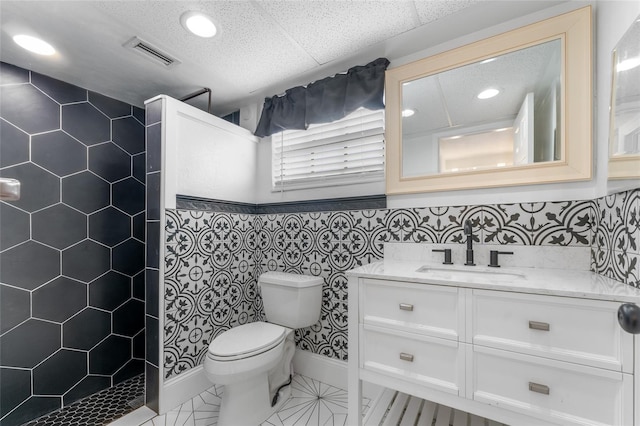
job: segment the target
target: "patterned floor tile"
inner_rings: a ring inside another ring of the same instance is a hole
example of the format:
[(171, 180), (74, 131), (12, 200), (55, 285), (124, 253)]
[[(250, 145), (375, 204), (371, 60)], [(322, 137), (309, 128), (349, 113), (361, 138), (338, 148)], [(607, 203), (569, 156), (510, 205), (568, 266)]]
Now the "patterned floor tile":
[(291, 397), (280, 410), (268, 419), (262, 426), (279, 425), (287, 426), (310, 425), (329, 425), (334, 424), (334, 415), (346, 415), (347, 409), (347, 393), (343, 390), (296, 374), (293, 381)]
[[(261, 425), (263, 426), (347, 426), (347, 392), (343, 390), (300, 375), (295, 375), (292, 382), (290, 399), (285, 402), (278, 412), (274, 414)], [(221, 399), (224, 389), (220, 386), (214, 386), (181, 406), (165, 414), (154, 418), (146, 422), (141, 426), (215, 426), (217, 422)], [(370, 403), (369, 399), (364, 399), (365, 408)]]

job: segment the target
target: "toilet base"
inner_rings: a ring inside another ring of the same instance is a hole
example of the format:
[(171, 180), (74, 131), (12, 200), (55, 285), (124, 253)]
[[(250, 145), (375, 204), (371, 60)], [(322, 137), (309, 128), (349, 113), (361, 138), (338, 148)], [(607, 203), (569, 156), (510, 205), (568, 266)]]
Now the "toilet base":
[(241, 425), (252, 426), (256, 426), (264, 421), (272, 414), (273, 410), (268, 397), (269, 393), (268, 376), (266, 372), (257, 375), (250, 379), (225, 385), (221, 403), (218, 421), (218, 426), (237, 426)]

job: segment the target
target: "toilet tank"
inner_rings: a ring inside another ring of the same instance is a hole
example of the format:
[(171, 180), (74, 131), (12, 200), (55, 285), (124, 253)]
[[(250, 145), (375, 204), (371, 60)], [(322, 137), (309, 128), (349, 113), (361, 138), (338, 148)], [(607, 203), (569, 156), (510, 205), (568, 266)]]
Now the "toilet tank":
[(271, 271), (260, 275), (258, 282), (261, 291), (266, 319), (269, 322), (296, 329), (313, 325), (319, 320), (322, 300), (322, 289), (323, 279), (318, 277), (289, 273)]

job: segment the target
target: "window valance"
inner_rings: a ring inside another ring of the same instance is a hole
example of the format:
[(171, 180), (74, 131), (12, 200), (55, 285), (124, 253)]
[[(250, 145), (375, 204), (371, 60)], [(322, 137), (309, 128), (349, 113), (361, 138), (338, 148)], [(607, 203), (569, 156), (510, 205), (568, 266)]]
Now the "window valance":
[(286, 130), (305, 130), (309, 124), (330, 122), (343, 118), (361, 107), (373, 110), (383, 109), (384, 81), (384, 73), (390, 62), (385, 58), (379, 58), (365, 65), (353, 67), (343, 74), (339, 74), (309, 84), (305, 87), (299, 86), (287, 90), (284, 95), (265, 98), (264, 108), (254, 135), (261, 137), (267, 136)]

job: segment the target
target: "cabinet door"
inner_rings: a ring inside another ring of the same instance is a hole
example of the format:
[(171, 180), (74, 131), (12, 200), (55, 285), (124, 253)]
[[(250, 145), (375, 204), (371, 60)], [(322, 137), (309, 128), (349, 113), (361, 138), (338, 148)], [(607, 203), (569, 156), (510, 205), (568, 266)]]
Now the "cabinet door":
[(367, 370), (402, 379), (455, 395), (464, 395), (464, 371), (465, 355), (463, 345), (456, 341), (436, 338), (392, 330), (374, 326), (362, 325), (361, 330), (361, 360), (360, 367)]
[(361, 323), (379, 326), (442, 338), (456, 340), (463, 340), (464, 322), (464, 306), (460, 300), (458, 288), (423, 284), (413, 284), (382, 280), (365, 279), (361, 288)]
[(614, 425), (626, 426), (633, 424), (633, 376), (629, 374), (499, 350), (470, 345), (470, 393), (474, 400), (515, 411), (549, 421), (564, 424)]
[(535, 355), (602, 368), (631, 373), (633, 368), (633, 336), (623, 331), (617, 320), (617, 310), (620, 304), (612, 302), (549, 296), (478, 290), (473, 290), (471, 319), (472, 323), (471, 336), (474, 344)]

